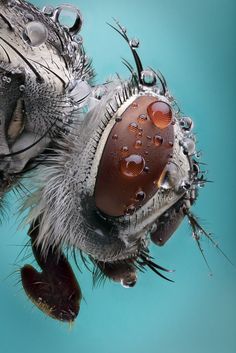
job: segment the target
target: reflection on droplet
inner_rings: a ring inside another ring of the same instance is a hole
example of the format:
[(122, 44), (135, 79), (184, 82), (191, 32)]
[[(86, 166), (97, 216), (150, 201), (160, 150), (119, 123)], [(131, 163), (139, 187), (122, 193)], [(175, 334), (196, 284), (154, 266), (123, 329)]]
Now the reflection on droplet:
[(115, 133), (112, 137), (113, 140), (117, 140), (118, 139), (118, 135), (116, 134)]
[(133, 122), (131, 122), (128, 127), (130, 131), (135, 132), (137, 132), (138, 128), (138, 127), (137, 123)]
[(152, 103), (148, 106), (147, 111), (149, 116), (155, 126), (161, 129), (163, 129), (170, 125), (170, 124), (172, 120), (172, 113), (171, 108), (167, 103), (159, 101), (157, 101)]
[(157, 147), (161, 146), (162, 142), (163, 144), (163, 139), (160, 135), (156, 135), (153, 137), (153, 141), (154, 143)]
[(145, 165), (145, 160), (140, 155), (132, 154), (125, 158), (120, 161), (120, 169), (123, 175), (130, 177), (135, 177), (141, 174), (144, 169)]
[(26, 43), (31, 46), (36, 47), (41, 45), (47, 40), (48, 36), (48, 31), (46, 27), (41, 22), (35, 21), (34, 21), (27, 23), (23, 31), (22, 36)]

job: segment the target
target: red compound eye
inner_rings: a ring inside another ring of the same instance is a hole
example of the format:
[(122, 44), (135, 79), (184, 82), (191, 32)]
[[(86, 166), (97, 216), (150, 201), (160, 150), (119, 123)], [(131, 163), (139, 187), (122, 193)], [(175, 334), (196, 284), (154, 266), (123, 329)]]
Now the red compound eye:
[(148, 114), (150, 118), (153, 122), (155, 126), (161, 129), (163, 129), (167, 127), (171, 123), (172, 119), (172, 112), (170, 107), (167, 103), (159, 101), (157, 101), (150, 104), (147, 109)]
[(170, 124), (172, 117), (171, 109), (168, 104), (161, 102), (157, 102), (157, 98), (150, 96), (140, 96), (125, 110), (116, 122), (110, 132), (105, 145), (98, 168), (94, 195), (97, 208), (108, 216), (121, 216), (125, 214), (133, 214), (135, 210), (145, 204), (156, 192), (158, 188), (158, 181), (173, 152), (174, 136), (174, 126)]

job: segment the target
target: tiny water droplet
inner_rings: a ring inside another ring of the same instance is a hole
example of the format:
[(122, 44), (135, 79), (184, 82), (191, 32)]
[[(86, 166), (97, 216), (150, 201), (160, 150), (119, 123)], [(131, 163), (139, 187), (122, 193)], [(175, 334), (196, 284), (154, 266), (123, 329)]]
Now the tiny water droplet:
[(115, 133), (112, 137), (112, 139), (117, 140), (118, 139), (118, 135), (116, 134)]
[(136, 140), (135, 144), (134, 145), (135, 148), (138, 149), (142, 147), (142, 141), (140, 140)]
[(163, 138), (159, 135), (155, 135), (153, 138), (153, 141), (154, 143), (157, 147), (161, 146), (163, 142)]
[(145, 123), (148, 119), (147, 115), (145, 114), (141, 114), (140, 116), (139, 114), (138, 121), (140, 123)]
[(25, 85), (20, 85), (19, 88), (19, 89), (22, 93), (25, 89)]
[(143, 201), (145, 199), (146, 195), (144, 191), (140, 190), (136, 193), (136, 200), (139, 201)]
[(116, 123), (117, 122), (121, 122), (122, 121), (122, 117), (118, 116), (115, 118)]
[(129, 205), (125, 210), (125, 214), (128, 215), (130, 215), (134, 214), (135, 210), (135, 206), (133, 205)]
[(135, 102), (132, 103), (132, 108), (137, 108), (138, 106), (139, 105)]
[(137, 123), (133, 122), (131, 122), (128, 127), (130, 131), (135, 132), (137, 132), (138, 128), (138, 127)]
[(130, 47), (133, 48), (138, 48), (140, 43), (139, 44), (139, 40), (135, 38), (133, 40), (132, 38), (129, 42)]

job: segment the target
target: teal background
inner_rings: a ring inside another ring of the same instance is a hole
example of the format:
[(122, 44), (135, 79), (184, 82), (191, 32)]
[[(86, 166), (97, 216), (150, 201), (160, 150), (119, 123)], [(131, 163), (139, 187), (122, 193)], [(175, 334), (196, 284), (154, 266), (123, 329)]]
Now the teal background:
[[(176, 271), (173, 275), (174, 285), (162, 280), (152, 273), (140, 274), (139, 281), (134, 289), (126, 290), (116, 284), (110, 283), (93, 290), (91, 276), (86, 270), (78, 278), (86, 301), (82, 302), (80, 315), (72, 328), (48, 318), (31, 305), (25, 296), (18, 281), (20, 264), (16, 258), (27, 239), (26, 230), (16, 231), (19, 220), (10, 213), (10, 220), (0, 228), (0, 351), (6, 353), (40, 353), (44, 352), (97, 353), (227, 353), (236, 352), (236, 271), (207, 241), (203, 242), (206, 256), (213, 270), (211, 278), (192, 237), (186, 221), (164, 248), (151, 247), (157, 262)], [(236, 67), (235, 28), (236, 2), (232, 0), (219, 1), (207, 0), (159, 0), (133, 1), (81, 0), (72, 2), (80, 8), (84, 17), (83, 37), (86, 50), (92, 58), (97, 73), (96, 82), (101, 82), (111, 74), (118, 72), (125, 77), (128, 73), (121, 63), (121, 56), (133, 62), (128, 47), (117, 34), (106, 25), (114, 16), (127, 27), (130, 36), (138, 37), (141, 42), (139, 52), (145, 66), (161, 69), (164, 74), (172, 92), (180, 103), (183, 111), (193, 117), (199, 142), (198, 146), (203, 152), (203, 159), (209, 170), (209, 179), (215, 181), (201, 190), (199, 200), (193, 209), (207, 229), (213, 232), (216, 240), (231, 259), (236, 264), (235, 213), (235, 91)], [(34, 0), (35, 5), (43, 6), (45, 1)], [(51, 0), (51, 4), (55, 5), (60, 2)]]

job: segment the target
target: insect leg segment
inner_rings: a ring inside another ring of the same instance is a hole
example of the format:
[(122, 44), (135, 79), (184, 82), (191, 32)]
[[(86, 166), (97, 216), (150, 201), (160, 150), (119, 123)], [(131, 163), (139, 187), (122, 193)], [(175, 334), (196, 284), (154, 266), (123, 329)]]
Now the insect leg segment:
[(43, 312), (53, 318), (61, 321), (70, 322), (74, 321), (79, 312), (82, 295), (80, 288), (69, 262), (61, 251), (54, 252), (51, 247), (46, 258), (41, 251), (41, 247), (35, 244), (39, 229), (39, 219), (38, 219), (32, 223), (28, 233), (31, 238), (31, 243), (34, 256), (42, 271), (43, 272), (38, 272), (35, 268), (30, 265), (25, 265), (21, 270), (21, 278), (24, 290), (32, 302)]

